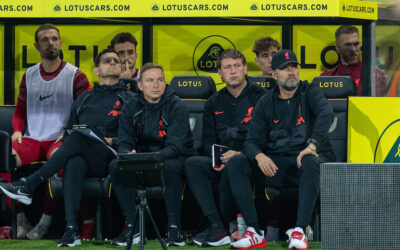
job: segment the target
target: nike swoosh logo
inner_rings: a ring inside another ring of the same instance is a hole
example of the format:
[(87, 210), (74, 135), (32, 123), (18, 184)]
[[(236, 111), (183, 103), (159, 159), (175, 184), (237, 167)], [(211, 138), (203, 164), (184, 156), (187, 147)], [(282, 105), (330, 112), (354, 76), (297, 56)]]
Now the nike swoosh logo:
[(279, 122), (279, 120), (273, 120), (275, 124)]
[(41, 101), (42, 101), (54, 95), (55, 94), (49, 94), (51, 95), (43, 96), (43, 98), (40, 94), (39, 99)]
[(224, 111), (219, 112), (217, 111), (216, 110), (215, 115), (218, 115), (224, 113)]
[(21, 192), (19, 188), (17, 191), (17, 194), (22, 195), (23, 195), (27, 196), (28, 194)]

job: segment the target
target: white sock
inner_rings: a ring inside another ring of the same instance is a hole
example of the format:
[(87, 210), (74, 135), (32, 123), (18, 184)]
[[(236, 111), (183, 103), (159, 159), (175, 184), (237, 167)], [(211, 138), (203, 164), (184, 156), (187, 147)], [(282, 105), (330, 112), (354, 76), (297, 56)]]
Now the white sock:
[(42, 216), (38, 224), (48, 227), (50, 226), (52, 220), (52, 216), (50, 215), (42, 214)]
[(94, 219), (93, 218), (89, 218), (91, 219), (85, 220), (84, 219), (83, 224), (94, 223)]
[(19, 212), (21, 213), (17, 213), (17, 226), (21, 226), (28, 221), (26, 217), (24, 212)]

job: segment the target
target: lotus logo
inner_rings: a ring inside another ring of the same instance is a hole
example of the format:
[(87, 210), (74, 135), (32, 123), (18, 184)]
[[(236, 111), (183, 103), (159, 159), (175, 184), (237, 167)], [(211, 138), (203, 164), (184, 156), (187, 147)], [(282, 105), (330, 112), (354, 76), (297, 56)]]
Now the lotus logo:
[(346, 10), (346, 6), (344, 5), (343, 4), (342, 10), (345, 11)]
[(153, 4), (152, 10), (154, 11), (158, 11), (159, 9), (158, 5), (156, 3), (154, 6)]
[(400, 139), (399, 135), (400, 127), (400, 119), (397, 119), (389, 124), (384, 130), (380, 136), (377, 143), (375, 148), (374, 159), (374, 163), (381, 163), (379, 162), (388, 163), (400, 163)]
[(254, 5), (251, 5), (250, 10), (258, 10), (258, 8), (256, 4), (252, 4)]
[(58, 5), (57, 4), (54, 8), (54, 11), (61, 11), (61, 7)]
[(207, 72), (211, 72), (215, 73), (218, 72), (217, 67), (217, 59), (222, 51), (224, 50), (220, 44), (215, 43), (209, 46), (209, 47), (204, 53), (198, 61), (197, 64), (198, 68), (203, 71)]
[(235, 48), (234, 44), (227, 38), (219, 35), (210, 35), (200, 40), (196, 46), (194, 51), (192, 60), (193, 64), (193, 68), (197, 75), (201, 74), (202, 72), (208, 75), (211, 73), (218, 73), (217, 64), (217, 60), (222, 51), (228, 49)]

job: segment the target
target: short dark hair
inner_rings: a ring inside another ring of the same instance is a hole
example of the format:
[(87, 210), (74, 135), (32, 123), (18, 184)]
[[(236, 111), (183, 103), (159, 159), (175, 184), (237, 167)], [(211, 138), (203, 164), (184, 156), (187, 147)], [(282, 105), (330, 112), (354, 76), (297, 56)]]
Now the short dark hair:
[(217, 66), (219, 70), (221, 67), (221, 61), (224, 59), (229, 59), (227, 58), (236, 59), (241, 59), (243, 64), (243, 65), (247, 65), (246, 60), (243, 54), (239, 50), (233, 49), (229, 49), (222, 51), (219, 56), (217, 60)]
[(124, 32), (120, 33), (116, 34), (111, 41), (111, 45), (110, 45), (114, 50), (114, 47), (116, 44), (128, 42), (132, 43), (135, 47), (136, 48), (138, 43), (136, 38), (130, 33)]
[(337, 29), (335, 33), (335, 36), (336, 42), (340, 36), (340, 35), (344, 34), (348, 34), (359, 33), (359, 32), (358, 28), (355, 27), (351, 25), (345, 25), (341, 26)]
[(95, 58), (94, 63), (95, 63), (95, 67), (98, 67), (100, 63), (101, 58), (104, 54), (109, 53), (115, 53), (118, 57), (118, 54), (114, 49), (110, 48), (106, 49), (105, 49), (100, 52)]
[(278, 51), (281, 49), (279, 42), (274, 39), (270, 37), (262, 37), (258, 39), (255, 42), (252, 51), (256, 54), (257, 58), (261, 52), (266, 51), (272, 47), (276, 47)]
[(56, 30), (58, 34), (60, 40), (60, 33), (58, 28), (52, 24), (48, 23), (45, 23), (38, 27), (38, 28), (35, 32), (35, 42), (38, 42), (38, 34), (40, 31), (52, 29)]
[(143, 78), (143, 74), (148, 70), (153, 69), (160, 69), (164, 74), (164, 71), (162, 67), (162, 66), (152, 63), (149, 62), (149, 63), (144, 64), (142, 68), (141, 69), (139, 79), (140, 83), (141, 82)]

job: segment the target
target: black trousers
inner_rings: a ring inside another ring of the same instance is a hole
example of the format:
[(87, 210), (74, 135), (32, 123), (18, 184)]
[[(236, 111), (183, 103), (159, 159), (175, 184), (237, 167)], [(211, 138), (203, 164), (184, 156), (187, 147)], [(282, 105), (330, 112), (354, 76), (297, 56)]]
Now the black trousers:
[(212, 165), (211, 158), (203, 156), (194, 156), (187, 159), (185, 163), (185, 173), (191, 190), (202, 211), (204, 216), (219, 214), (216, 203), (213, 191), (213, 184), (218, 183), (218, 193), (219, 195), (218, 202), (222, 218), (225, 224), (226, 223), (235, 216), (235, 201), (230, 190), (228, 180), (226, 168), (219, 172), (212, 169)]
[[(273, 156), (269, 156), (274, 162), (278, 168), (275, 176), (271, 177), (265, 176), (265, 185), (279, 189), (288, 185), (298, 185), (298, 206), (296, 226), (305, 227), (309, 225), (313, 211), (320, 189), (319, 179), (320, 169), (320, 159), (312, 155), (307, 155), (302, 158), (302, 166), (298, 169), (296, 161), (296, 156), (287, 156), (283, 157)], [(252, 194), (251, 180), (252, 174), (262, 174), (257, 164), (252, 164), (245, 155), (237, 155), (228, 161), (226, 168), (227, 168), (229, 184), (238, 207), (248, 225), (258, 225), (258, 220), (255, 205)], [(288, 179), (294, 180), (298, 183), (288, 183)], [(296, 177), (294, 178), (286, 178), (288, 177)]]
[[(181, 201), (182, 191), (182, 175), (185, 157), (181, 157), (177, 159), (168, 159), (163, 162), (163, 173), (165, 188), (164, 198), (166, 206), (168, 218), (168, 225), (175, 225), (180, 226)], [(135, 212), (136, 204), (136, 188), (132, 187), (127, 187), (121, 184), (118, 180), (118, 174), (116, 173), (117, 165), (117, 161), (115, 160), (110, 163), (110, 172), (113, 189), (121, 208), (122, 212), (125, 217), (127, 224), (132, 224), (134, 221), (136, 216)]]
[(62, 145), (50, 158), (48, 162), (32, 175), (27, 178), (28, 187), (33, 190), (42, 182), (47, 180), (61, 169), (64, 168), (63, 181), (63, 192), (65, 208), (65, 218), (68, 226), (76, 226), (82, 192), (82, 186), (84, 177), (103, 177), (107, 175), (108, 171), (108, 164), (114, 157), (111, 151), (102, 143), (88, 137), (78, 132), (75, 132), (70, 135), (65, 137)]

